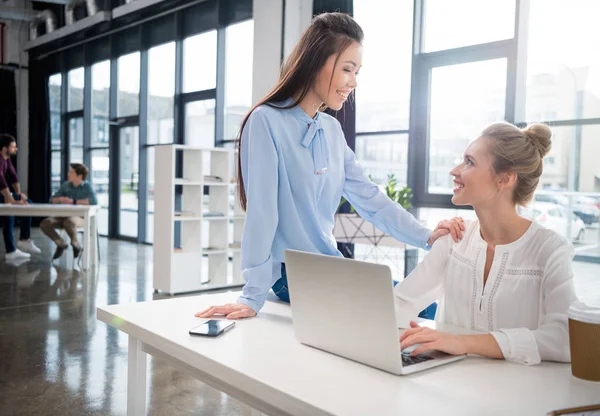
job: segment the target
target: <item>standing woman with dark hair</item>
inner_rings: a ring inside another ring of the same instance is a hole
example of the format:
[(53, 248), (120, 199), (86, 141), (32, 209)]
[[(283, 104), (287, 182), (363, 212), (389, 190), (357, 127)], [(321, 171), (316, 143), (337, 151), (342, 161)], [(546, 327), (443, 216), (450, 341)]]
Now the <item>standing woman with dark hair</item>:
[(280, 299), (289, 302), (284, 256), (286, 248), (341, 257), (333, 236), (334, 216), (342, 195), (350, 202), (361, 216), (397, 239), (417, 247), (427, 248), (438, 238), (451, 232), (455, 239), (461, 238), (462, 220), (444, 221), (433, 232), (423, 226), (409, 213), (390, 199), (372, 182), (356, 162), (354, 152), (347, 146), (341, 126), (337, 120), (322, 111), (326, 108), (340, 110), (357, 85), (357, 77), (362, 61), (362, 28), (349, 16), (342, 13), (326, 13), (316, 16), (297, 44), (284, 66), (278, 84), (247, 115), (241, 126), (238, 162), (238, 189), (241, 206), (247, 211), (242, 243), (242, 271), (246, 284), (238, 303), (208, 308), (195, 316), (206, 318), (220, 313), (230, 319), (255, 316), (262, 306), (271, 287)]

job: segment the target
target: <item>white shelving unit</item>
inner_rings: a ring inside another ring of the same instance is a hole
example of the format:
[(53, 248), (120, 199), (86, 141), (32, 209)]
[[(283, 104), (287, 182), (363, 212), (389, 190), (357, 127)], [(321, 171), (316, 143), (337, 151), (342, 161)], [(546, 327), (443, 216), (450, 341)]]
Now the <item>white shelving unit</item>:
[[(210, 149), (183, 145), (164, 145), (155, 147), (154, 241), (154, 289), (170, 294), (210, 290), (222, 288), (243, 286), (239, 264), (239, 250), (231, 249), (230, 222), (234, 221), (235, 237), (237, 231), (236, 224), (240, 219), (233, 219), (229, 201), (231, 164), (232, 158), (230, 149), (214, 148)], [(176, 177), (176, 163), (178, 153), (182, 154), (182, 177)], [(176, 186), (181, 186), (181, 210), (176, 210)], [(176, 224), (180, 224), (180, 241), (176, 241)], [(229, 259), (231, 253), (233, 258), (232, 270), (229, 272)], [(203, 191), (208, 188), (208, 195)]]

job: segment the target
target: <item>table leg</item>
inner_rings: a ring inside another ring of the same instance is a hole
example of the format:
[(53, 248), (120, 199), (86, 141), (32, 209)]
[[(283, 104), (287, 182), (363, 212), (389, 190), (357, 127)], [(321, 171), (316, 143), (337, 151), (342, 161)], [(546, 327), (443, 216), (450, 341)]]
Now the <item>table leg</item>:
[(90, 262), (90, 240), (91, 222), (89, 212), (85, 212), (84, 218), (85, 226), (84, 224), (83, 248), (84, 246), (83, 255), (83, 270), (89, 270)]
[(147, 355), (142, 349), (142, 342), (130, 335), (129, 336), (128, 361), (127, 407), (127, 415), (132, 416), (145, 415), (146, 411), (146, 384), (147, 362)]
[(91, 248), (93, 249), (91, 253), (91, 267), (98, 267), (98, 249), (99, 251), (98, 242), (98, 232), (97, 215), (94, 215), (91, 221), (92, 233), (91, 231), (90, 242)]

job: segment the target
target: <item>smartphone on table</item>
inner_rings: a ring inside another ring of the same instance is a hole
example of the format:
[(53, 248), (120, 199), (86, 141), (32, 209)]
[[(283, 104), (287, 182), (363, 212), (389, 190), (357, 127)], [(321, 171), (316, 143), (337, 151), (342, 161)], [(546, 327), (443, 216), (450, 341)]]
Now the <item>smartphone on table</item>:
[(209, 320), (191, 329), (189, 332), (190, 335), (206, 336), (211, 337), (216, 337), (235, 326), (235, 321), (220, 320), (216, 320), (212, 319), (214, 320)]

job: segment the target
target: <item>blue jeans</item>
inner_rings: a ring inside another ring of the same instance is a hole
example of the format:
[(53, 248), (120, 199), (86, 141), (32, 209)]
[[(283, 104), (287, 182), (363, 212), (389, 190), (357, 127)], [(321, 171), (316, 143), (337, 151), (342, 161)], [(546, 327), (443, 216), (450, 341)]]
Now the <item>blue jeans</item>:
[(276, 281), (272, 288), (273, 291), (278, 298), (285, 302), (290, 303), (290, 299), (288, 287), (286, 268), (284, 263), (282, 263), (281, 268), (281, 278)]
[[(272, 289), (278, 298), (285, 302), (290, 303), (290, 298), (288, 286), (286, 269), (284, 263), (282, 263), (281, 268), (281, 278), (277, 280), (273, 286), (272, 285)], [(421, 318), (433, 320), (437, 309), (437, 303), (433, 303), (417, 315)], [(394, 279), (393, 283), (394, 287), (399, 282)]]
[[(2, 224), (5, 247), (7, 254), (15, 251), (16, 250), (13, 232), (15, 220), (13, 216), (0, 217), (0, 219)], [(26, 240), (30, 238), (31, 226), (31, 217), (20, 217), (20, 240)], [(20, 200), (21, 196), (12, 192), (13, 199)], [(0, 194), (0, 203), (4, 203), (4, 195)], [(27, 201), (31, 204), (31, 199)]]

